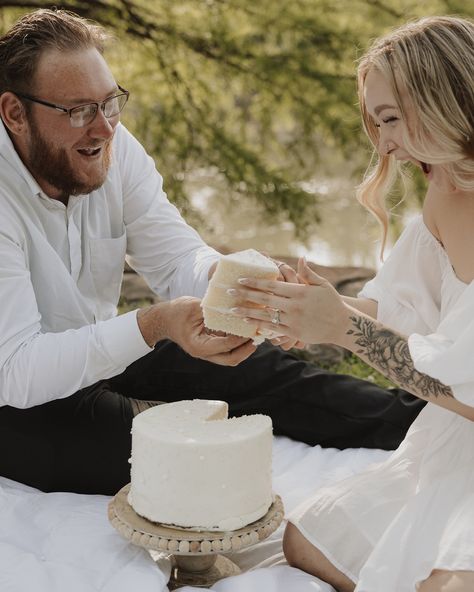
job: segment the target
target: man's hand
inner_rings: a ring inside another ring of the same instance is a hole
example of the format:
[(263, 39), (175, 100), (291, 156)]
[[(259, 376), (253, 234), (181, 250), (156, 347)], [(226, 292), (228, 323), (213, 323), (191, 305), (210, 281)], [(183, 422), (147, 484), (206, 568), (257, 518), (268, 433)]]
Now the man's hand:
[(182, 297), (171, 301), (161, 303), (139, 310), (137, 317), (138, 325), (146, 342), (153, 347), (158, 340), (169, 339), (176, 343), (191, 356), (222, 365), (236, 366), (248, 357), (257, 349), (250, 339), (234, 336), (225, 336), (209, 333), (204, 325), (199, 299), (190, 297)]

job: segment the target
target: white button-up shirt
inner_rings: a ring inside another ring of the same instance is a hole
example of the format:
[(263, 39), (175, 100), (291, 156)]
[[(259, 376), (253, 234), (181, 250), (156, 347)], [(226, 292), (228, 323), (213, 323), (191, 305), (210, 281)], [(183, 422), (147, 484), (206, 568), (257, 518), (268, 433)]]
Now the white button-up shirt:
[(196, 232), (184, 222), (177, 210), (167, 199), (162, 187), (162, 179), (150, 158), (136, 139), (120, 123), (115, 132), (112, 163), (104, 186), (88, 195), (71, 196), (67, 205), (47, 197), (19, 158), (2, 122), (0, 120), (0, 404), (24, 408), (67, 396), (99, 380), (119, 374), (132, 362), (151, 351), (141, 335), (136, 319), (136, 311), (116, 316), (125, 256), (132, 267), (145, 278), (150, 287), (164, 300), (183, 295), (202, 296), (207, 285), (209, 268), (219, 255), (204, 243)]

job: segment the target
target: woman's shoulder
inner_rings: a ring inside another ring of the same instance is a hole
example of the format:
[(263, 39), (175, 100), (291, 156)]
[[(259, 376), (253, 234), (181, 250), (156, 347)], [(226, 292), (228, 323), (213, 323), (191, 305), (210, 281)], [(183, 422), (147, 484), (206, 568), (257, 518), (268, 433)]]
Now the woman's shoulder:
[(441, 278), (443, 274), (443, 267), (442, 248), (427, 227), (421, 214), (418, 214), (410, 218), (400, 236), (393, 246), (378, 274), (380, 278), (391, 284), (407, 282), (411, 285), (427, 284), (431, 286), (439, 287)]
[(402, 251), (405, 255), (408, 251), (412, 252), (414, 257), (423, 256), (424, 253), (431, 255), (433, 254), (433, 249), (437, 250), (442, 247), (439, 242), (426, 225), (422, 213), (410, 217), (398, 239), (391, 250), (390, 254), (391, 258)]

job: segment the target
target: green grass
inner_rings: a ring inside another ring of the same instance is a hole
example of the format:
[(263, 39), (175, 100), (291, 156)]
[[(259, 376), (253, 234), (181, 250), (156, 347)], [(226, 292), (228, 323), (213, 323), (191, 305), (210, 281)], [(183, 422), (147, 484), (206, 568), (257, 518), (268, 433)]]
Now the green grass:
[(355, 354), (351, 354), (341, 362), (334, 365), (328, 366), (328, 369), (337, 373), (347, 374), (358, 378), (367, 380), (376, 384), (384, 388), (392, 388), (395, 386), (388, 379), (358, 358)]

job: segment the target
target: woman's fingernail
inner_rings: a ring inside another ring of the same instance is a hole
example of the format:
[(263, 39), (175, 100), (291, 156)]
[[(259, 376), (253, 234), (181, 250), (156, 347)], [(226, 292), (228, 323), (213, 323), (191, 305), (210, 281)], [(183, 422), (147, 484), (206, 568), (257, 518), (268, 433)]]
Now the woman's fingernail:
[(226, 293), (230, 295), (237, 295), (237, 290), (233, 288), (230, 288), (226, 290)]
[(236, 307), (232, 307), (230, 310), (231, 313), (235, 314), (239, 314), (240, 312), (240, 308)]
[(244, 284), (246, 284), (250, 281), (249, 280), (248, 278), (240, 278), (238, 281), (238, 283), (246, 285)]

